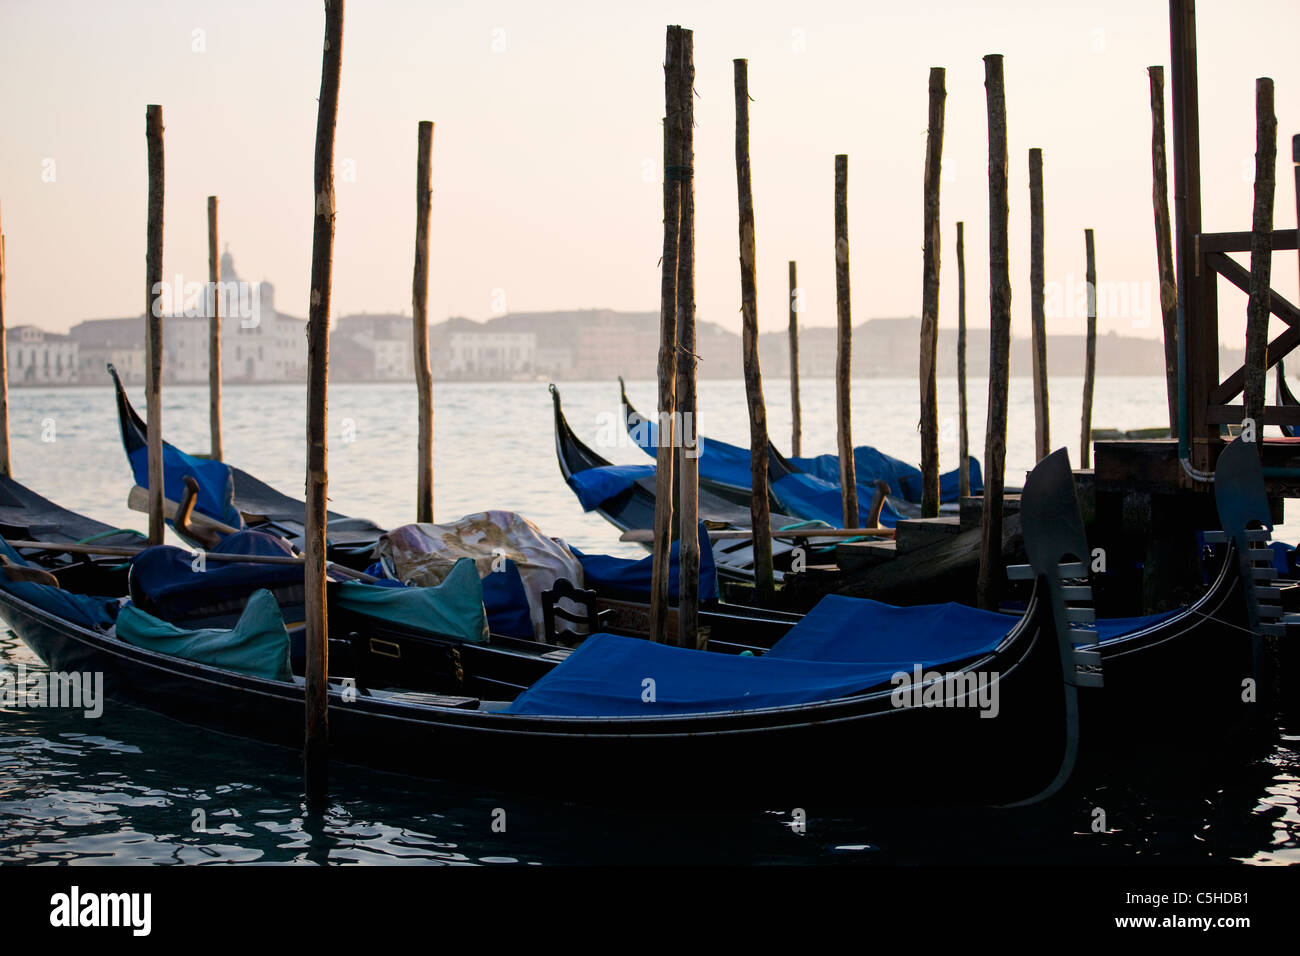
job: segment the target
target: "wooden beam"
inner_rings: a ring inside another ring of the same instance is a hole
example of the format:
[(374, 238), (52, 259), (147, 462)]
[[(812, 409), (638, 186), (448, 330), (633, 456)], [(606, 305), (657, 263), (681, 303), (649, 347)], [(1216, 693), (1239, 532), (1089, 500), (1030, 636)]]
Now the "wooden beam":
[[(1251, 271), (1223, 253), (1214, 253), (1205, 256), (1206, 266), (1223, 277), (1236, 287), (1249, 295), (1251, 287)], [(1289, 326), (1300, 326), (1300, 309), (1275, 292), (1271, 293), (1268, 304), (1271, 314), (1276, 316)]]
[(851, 349), (852, 339), (849, 241), (847, 215), (847, 154), (835, 155), (835, 172), (834, 217), (837, 311), (836, 403), (837, 443), (842, 499), (843, 522), (845, 527), (856, 527), (859, 523), (855, 462), (853, 455), (851, 419)]
[(1049, 418), (1050, 414), (1046, 346), (1045, 313), (1045, 254), (1042, 149), (1030, 148), (1029, 153), (1029, 170), (1031, 237), (1031, 344), (1033, 389), (1035, 420), (1035, 443), (1036, 461), (1042, 461), (1051, 451)]
[(1090, 468), (1093, 401), (1096, 365), (1097, 314), (1096, 309), (1096, 282), (1094, 233), (1092, 229), (1084, 229), (1085, 242), (1087, 301), (1087, 320), (1081, 427), (1081, 468), (1086, 469)]
[(1171, 435), (1178, 435), (1178, 368), (1177, 285), (1174, 267), (1168, 193), (1164, 99), (1164, 69), (1159, 65), (1148, 67), (1152, 118), (1153, 209), (1156, 239), (1156, 252), (1163, 334), (1168, 408)]
[(162, 297), (164, 193), (165, 181), (162, 109), (160, 105), (148, 105), (146, 112), (146, 131), (148, 166), (147, 235), (146, 254), (146, 436), (150, 499), (148, 540), (153, 545), (163, 544), (165, 530), (163, 508), (164, 480), (161, 429), (161, 369), (163, 350)]
[[(1300, 344), (1300, 327), (1288, 327), (1268, 344), (1265, 355), (1266, 368), (1272, 368), (1279, 360), (1284, 358)], [(1235, 371), (1210, 394), (1210, 404), (1222, 404), (1241, 394), (1244, 388), (1245, 365)]]
[(413, 279), (413, 362), (418, 400), (416, 522), (432, 523), (434, 519), (433, 425), (433, 394), (428, 341), (428, 323), (429, 234), (431, 209), (431, 170), (434, 123), (420, 120), (417, 131), (416, 221)]
[(663, 238), (661, 260), (661, 290), (660, 341), (657, 372), (658, 394), (658, 418), (656, 460), (656, 489), (652, 559), (652, 580), (649, 619), (649, 637), (652, 642), (664, 643), (668, 640), (670, 607), (669, 590), (670, 552), (673, 528), (676, 429), (677, 329), (677, 289), (681, 193), (684, 171), (680, 166), (681, 100), (680, 28), (667, 28), (665, 61), (665, 115), (663, 123)]
[[(1195, 241), (1203, 256), (1216, 253), (1250, 252), (1253, 235), (1252, 231), (1205, 233), (1196, 236)], [(1297, 229), (1282, 229), (1272, 231), (1272, 248), (1276, 251), (1297, 251)]]
[[(1254, 416), (1258, 427), (1260, 420), (1266, 425), (1300, 425), (1300, 406), (1276, 406), (1266, 405)], [(1247, 415), (1244, 404), (1216, 404), (1208, 406), (1208, 420), (1215, 425), (1239, 425)]]
[(209, 343), (210, 455), (213, 460), (220, 461), (224, 459), (222, 440), (222, 420), (221, 301), (218, 222), (218, 197), (210, 195), (207, 199), (209, 307)]
[(308, 326), (307, 455), (304, 551), (306, 678), (305, 740), (304, 758), (308, 804), (318, 809), (324, 805), (328, 784), (328, 658), (326, 584), (326, 552), (328, 339), (331, 303), (335, 205), (334, 184), (334, 154), (338, 107), (344, 20), (344, 0), (326, 0), (322, 66), (316, 130), (314, 172), (314, 213)]
[(964, 259), (964, 222), (958, 221), (956, 225), (956, 255), (958, 275), (958, 314), (957, 367), (959, 410), (959, 495), (964, 498), (970, 496), (970, 469), (966, 375), (967, 330), (966, 325), (966, 283)]
[(694, 93), (693, 32), (679, 28), (679, 61), (681, 76), (679, 108), (680, 124), (680, 167), (683, 171), (677, 283), (678, 404), (683, 434), (678, 448), (680, 561), (678, 619), (679, 642), (682, 646), (702, 648), (704, 643), (698, 626), (700, 549), (698, 530), (698, 441), (696, 304), (695, 299), (695, 224), (693, 119)]
[(795, 457), (801, 457), (801, 413), (799, 389), (799, 359), (797, 315), (798, 306), (797, 266), (795, 261), (788, 261), (788, 317), (789, 357), (791, 388), (792, 437), (791, 454)]
[(1005, 570), (1002, 561), (1002, 539), (1011, 307), (1008, 234), (1009, 207), (1007, 174), (1008, 154), (1003, 57), (998, 54), (985, 55), (988, 140), (990, 279), (990, 365), (984, 473), (985, 487), (982, 513), (980, 562), (977, 589), (979, 606), (991, 610), (997, 610)]
[[(1274, 112), (1273, 80), (1259, 77), (1256, 83), (1256, 108), (1257, 142), (1252, 223), (1253, 229), (1245, 356), (1244, 405), (1246, 417), (1259, 423), (1264, 409), (1267, 365), (1266, 356), (1270, 308), (1273, 217), (1275, 196), (1276, 142), (1277, 121)], [(1257, 435), (1256, 446), (1260, 447), (1262, 435)]]
[(1186, 427), (1190, 443), (1189, 453), (1194, 467), (1206, 471), (1212, 467), (1213, 447), (1221, 443), (1218, 426), (1206, 420), (1209, 396), (1218, 381), (1218, 349), (1217, 286), (1212, 276), (1204, 276), (1195, 239), (1202, 231), (1200, 149), (1195, 0), (1170, 0), (1171, 90), (1174, 166), (1174, 237), (1176, 272), (1182, 299), (1184, 341), (1179, 341), (1185, 357), (1186, 376), (1185, 389), (1189, 420)]
[(741, 294), (743, 369), (749, 418), (751, 471), (751, 499), (750, 503), (756, 590), (759, 595), (770, 595), (775, 587), (770, 532), (769, 483), (768, 476), (769, 446), (758, 342), (756, 274), (756, 242), (749, 143), (749, 100), (746, 59), (735, 59), (733, 63), (735, 107), (735, 152), (738, 198), (739, 253)]
[(940, 504), (939, 471), (937, 377), (937, 352), (940, 275), (940, 187), (946, 91), (944, 68), (935, 67), (930, 69), (928, 89), (929, 98), (927, 137), (923, 189), (923, 282), (921, 316), (919, 369), (922, 494), (922, 517), (938, 517)]

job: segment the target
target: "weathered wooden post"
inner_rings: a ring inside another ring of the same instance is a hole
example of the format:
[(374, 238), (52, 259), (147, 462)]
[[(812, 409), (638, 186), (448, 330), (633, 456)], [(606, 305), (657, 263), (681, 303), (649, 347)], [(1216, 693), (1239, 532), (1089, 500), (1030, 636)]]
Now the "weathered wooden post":
[(219, 264), (218, 197), (210, 195), (207, 200), (208, 242), (209, 308), (209, 371), (210, 409), (210, 455), (213, 460), (223, 460), (221, 399), (222, 381), (221, 340), (221, 294)]
[(927, 144), (924, 173), (923, 290), (921, 314), (919, 370), (922, 492), (922, 517), (938, 517), (940, 503), (939, 474), (937, 376), (936, 364), (937, 353), (940, 264), (940, 185), (945, 103), (945, 70), (934, 66), (930, 71)]
[(1271, 298), (1271, 260), (1273, 245), (1273, 219), (1275, 195), (1276, 139), (1277, 123), (1274, 111), (1274, 86), (1271, 78), (1259, 78), (1256, 82), (1256, 105), (1257, 139), (1252, 226), (1250, 284), (1246, 337), (1244, 408), (1245, 417), (1255, 423), (1255, 441), (1262, 455), (1268, 334)]
[(433, 523), (433, 399), (428, 337), (428, 314), (429, 232), (431, 205), (431, 159), (434, 125), (427, 120), (418, 123), (415, 254), (413, 274), (413, 361), (418, 400), (417, 481), (416, 522)]
[(334, 156), (343, 36), (344, 0), (326, 0), (321, 84), (318, 105), (314, 171), (314, 216), (308, 328), (307, 459), (304, 547), (306, 678), (305, 767), (308, 804), (319, 808), (325, 800), (328, 781), (328, 653), (325, 578), (326, 538), (328, 337), (330, 314), (335, 205), (334, 188)]
[(146, 362), (147, 453), (149, 488), (149, 541), (151, 545), (162, 544), (164, 539), (164, 485), (161, 428), (162, 303), (164, 179), (163, 130), (161, 105), (147, 105), (146, 128), (148, 176), (146, 267)]
[(1094, 234), (1092, 229), (1084, 229), (1085, 234), (1087, 310), (1086, 342), (1081, 427), (1081, 468), (1086, 469), (1090, 468), (1092, 417), (1096, 355), (1096, 286)]
[(661, 335), (657, 367), (659, 413), (657, 430), (655, 522), (652, 546), (652, 581), (650, 611), (650, 640), (661, 643), (667, 642), (670, 598), (670, 553), (673, 525), (676, 430), (677, 322), (677, 278), (682, 176), (680, 166), (680, 86), (681, 82), (679, 29), (669, 26), (667, 32), (664, 67), (665, 85), (663, 215), (663, 243), (661, 261)]
[[(1297, 210), (1297, 218), (1298, 228), (1300, 228), (1300, 134), (1295, 134), (1292, 141), (1293, 157), (1293, 162), (1295, 165), (1295, 190)], [(0, 253), (2, 253), (2, 237), (0, 237)], [(1298, 256), (1298, 262), (1300, 262), (1300, 256)]]
[(0, 475), (11, 477), (11, 465), (9, 431), (8, 389), (5, 302), (5, 236), (0, 222)]
[(770, 595), (774, 587), (768, 476), (768, 434), (758, 344), (756, 276), (756, 247), (749, 140), (749, 100), (746, 59), (735, 59), (733, 63), (736, 119), (735, 145), (739, 219), (739, 251), (741, 292), (743, 367), (749, 416), (751, 455), (751, 523), (756, 589), (760, 595)]
[(788, 262), (788, 310), (789, 357), (791, 386), (792, 436), (791, 455), (795, 457), (801, 456), (801, 413), (799, 389), (799, 368), (798, 327), (797, 322), (798, 304), (797, 266), (794, 260)]
[(966, 295), (964, 253), (964, 222), (960, 221), (956, 223), (956, 253), (958, 276), (958, 318), (957, 363), (959, 414), (959, 496), (966, 497), (970, 496), (970, 468), (966, 371), (967, 334), (966, 323)]
[(835, 155), (835, 211), (834, 215), (837, 309), (836, 413), (837, 419), (837, 438), (844, 528), (858, 528), (859, 517), (855, 465), (851, 435), (851, 350), (852, 336), (850, 290), (850, 258), (847, 211), (847, 154)]
[(682, 179), (677, 292), (678, 324), (678, 408), (683, 429), (678, 456), (680, 516), (679, 642), (683, 646), (703, 647), (703, 641), (698, 627), (700, 548), (698, 532), (698, 473), (699, 435), (696, 382), (697, 363), (694, 242), (695, 228), (693, 114), (694, 65), (692, 31), (679, 28), (681, 82), (679, 87), (680, 147), (678, 171)]
[(1177, 324), (1178, 296), (1173, 256), (1172, 237), (1168, 196), (1168, 181), (1165, 142), (1164, 83), (1163, 66), (1148, 67), (1152, 118), (1153, 206), (1156, 237), (1156, 248), (1164, 342), (1165, 366), (1171, 435), (1178, 435), (1178, 328)]
[(1007, 130), (1002, 55), (985, 55), (989, 158), (988, 165), (990, 221), (990, 364), (984, 474), (985, 485), (982, 516), (981, 555), (977, 589), (980, 607), (997, 610), (1004, 571), (1002, 563), (1003, 498), (1004, 484), (1011, 298), (1008, 239)]
[(1042, 149), (1034, 148), (1029, 150), (1029, 168), (1031, 227), (1031, 275), (1032, 369), (1034, 389), (1036, 460), (1040, 461), (1050, 453), (1049, 405), (1045, 321), (1045, 278)]

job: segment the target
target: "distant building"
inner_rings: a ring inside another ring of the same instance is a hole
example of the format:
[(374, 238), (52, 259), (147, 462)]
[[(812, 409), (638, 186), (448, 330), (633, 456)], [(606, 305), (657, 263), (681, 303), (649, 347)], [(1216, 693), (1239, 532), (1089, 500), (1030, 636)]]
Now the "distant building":
[(82, 383), (107, 384), (106, 364), (114, 364), (125, 384), (134, 385), (144, 384), (146, 377), (145, 342), (145, 325), (143, 317), (87, 320), (72, 327), (68, 336), (76, 343), (79, 379)]
[(535, 371), (536, 333), (477, 332), (453, 332), (448, 337), (448, 371), (453, 376), (490, 378), (505, 375), (516, 375)]
[(394, 314), (363, 314), (340, 317), (331, 333), (331, 375), (338, 380), (379, 381), (408, 381), (414, 379), (413, 344), (413, 322), (412, 317)]
[(78, 351), (76, 342), (71, 336), (46, 332), (34, 326), (24, 325), (7, 330), (5, 337), (9, 381), (14, 384), (71, 384), (78, 381)]

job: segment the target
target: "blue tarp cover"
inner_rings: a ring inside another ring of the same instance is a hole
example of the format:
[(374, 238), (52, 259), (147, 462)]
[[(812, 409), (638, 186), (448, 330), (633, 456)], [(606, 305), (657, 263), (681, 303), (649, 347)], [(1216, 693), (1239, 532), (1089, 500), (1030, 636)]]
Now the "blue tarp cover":
[(441, 584), (431, 587), (393, 587), (369, 584), (357, 581), (345, 581), (338, 586), (336, 601), (341, 608), (382, 620), (474, 643), (487, 643), (489, 639), (488, 618), (483, 605), (483, 587), (473, 560), (463, 557), (453, 567)]
[[(653, 559), (652, 554), (638, 560), (598, 554), (589, 555), (570, 547), (583, 566), (584, 586), (616, 599), (648, 601), (650, 597), (650, 587)], [(706, 601), (718, 599), (716, 568), (713, 553), (705, 525), (701, 523), (699, 531), (700, 555), (699, 598)], [(670, 552), (669, 588), (669, 600), (675, 600), (679, 593), (680, 567), (680, 542), (673, 542)]]
[(611, 498), (627, 490), (642, 478), (655, 475), (654, 465), (613, 465), (590, 468), (570, 475), (570, 482), (584, 510), (592, 511)]
[[(821, 521), (832, 527), (843, 527), (843, 503), (839, 484), (829, 482), (812, 474), (795, 473), (784, 476), (772, 483), (772, 492), (782, 513), (810, 520)], [(874, 491), (858, 485), (859, 515), (866, 516), (874, 497)], [(880, 523), (881, 527), (895, 527), (901, 518), (886, 501), (881, 510)]]
[(835, 699), (888, 681), (900, 668), (890, 665), (832, 663), (729, 655), (653, 643), (642, 639), (600, 634), (587, 637), (569, 657), (517, 698), (506, 712), (516, 714), (593, 717), (640, 716), (746, 710)]
[[(200, 458), (186, 454), (168, 443), (163, 442), (164, 495), (168, 500), (180, 502), (185, 495), (184, 476), (193, 476), (199, 485), (195, 506), (197, 511), (236, 528), (244, 528), (242, 517), (235, 506), (233, 475), (229, 467), (220, 461)], [(136, 484), (145, 488), (149, 487), (147, 447), (140, 447), (128, 454)]]
[(828, 594), (763, 656), (770, 658), (847, 662), (878, 661), (902, 662), (904, 670), (919, 662), (924, 666), (977, 656), (994, 650), (1019, 619), (1010, 616), (953, 603), (904, 607), (896, 607), (871, 600)]
[[(0, 568), (0, 588), (18, 598), (77, 625), (91, 629), (105, 629), (113, 624), (118, 612), (119, 604), (115, 599), (82, 595), (35, 582), (13, 582), (4, 571)], [(0, 537), (0, 550), (16, 564), (28, 566), (28, 562), (11, 547), (8, 542)]]
[[(256, 587), (272, 587), (303, 582), (303, 570), (301, 565), (228, 562), (209, 560), (197, 565), (194, 553), (168, 545), (158, 545), (146, 549), (131, 559), (131, 575), (141, 591), (155, 601), (192, 594), (203, 603), (241, 595)], [(243, 531), (229, 536), (211, 550), (216, 553), (269, 556), (291, 556), (293, 551), (284, 539), (259, 531)]]
[(492, 634), (535, 640), (528, 595), (515, 562), (507, 557), (501, 571), (490, 572), (481, 578), (483, 601)]
[(134, 646), (262, 678), (285, 681), (292, 680), (289, 636), (276, 601), (268, 590), (258, 590), (252, 595), (234, 628), (186, 630), (159, 619), (129, 604), (120, 611), (117, 621), (117, 637)]

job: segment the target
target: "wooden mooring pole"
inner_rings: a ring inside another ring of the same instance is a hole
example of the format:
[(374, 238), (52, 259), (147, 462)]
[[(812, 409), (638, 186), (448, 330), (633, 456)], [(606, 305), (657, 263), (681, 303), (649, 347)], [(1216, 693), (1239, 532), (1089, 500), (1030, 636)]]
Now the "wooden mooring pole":
[(665, 83), (663, 214), (663, 240), (661, 260), (661, 335), (658, 359), (658, 417), (656, 459), (656, 486), (649, 632), (651, 641), (661, 643), (667, 642), (670, 599), (670, 553), (673, 528), (676, 428), (677, 312), (677, 279), (682, 177), (680, 167), (681, 80), (679, 30), (670, 26), (667, 31), (664, 67)]
[(795, 457), (801, 456), (801, 417), (799, 375), (798, 321), (797, 317), (798, 307), (797, 264), (793, 260), (788, 262), (788, 310), (789, 359), (791, 390), (792, 437), (791, 454)]
[(682, 430), (678, 451), (680, 526), (680, 554), (678, 636), (681, 646), (703, 648), (704, 640), (698, 626), (700, 549), (698, 530), (698, 473), (699, 435), (697, 399), (697, 361), (694, 240), (695, 226), (693, 122), (694, 76), (692, 31), (679, 28), (679, 55), (677, 59), (681, 73), (678, 110), (680, 118), (680, 148), (678, 170), (682, 180), (677, 283), (678, 406)]
[(1092, 229), (1084, 229), (1085, 238), (1087, 305), (1085, 360), (1081, 424), (1081, 468), (1086, 469), (1090, 468), (1092, 418), (1096, 357), (1096, 286), (1094, 233)]
[(1156, 238), (1156, 249), (1164, 343), (1165, 369), (1171, 435), (1178, 435), (1178, 328), (1177, 324), (1178, 294), (1174, 264), (1168, 190), (1164, 101), (1164, 75), (1163, 66), (1148, 67), (1152, 121), (1153, 206)]
[(850, 258), (847, 207), (847, 154), (835, 155), (835, 209), (834, 213), (837, 313), (836, 406), (837, 438), (844, 527), (850, 528), (859, 526), (859, 512), (851, 430), (851, 352), (852, 336), (850, 290)]
[(219, 262), (218, 197), (210, 195), (207, 199), (209, 300), (209, 364), (210, 418), (210, 455), (213, 460), (223, 461), (221, 396), (222, 384), (221, 337), (221, 298)]
[(966, 497), (970, 496), (970, 468), (966, 371), (967, 336), (966, 321), (966, 283), (964, 259), (964, 222), (960, 221), (956, 223), (956, 255), (958, 275), (958, 314), (957, 367), (959, 410), (959, 496)]
[(5, 237), (3, 231), (2, 222), (0, 222), (0, 475), (11, 477), (11, 467), (9, 425), (8, 390), (5, 303), (6, 264), (5, 259)]
[(1011, 299), (1008, 235), (1007, 135), (1003, 59), (998, 53), (985, 56), (987, 112), (988, 116), (990, 248), (990, 359), (984, 474), (985, 486), (982, 513), (981, 554), (977, 588), (979, 605), (987, 609), (997, 610), (1004, 571), (1002, 560), (1002, 539)]
[(326, 0), (322, 68), (315, 144), (313, 241), (308, 325), (307, 458), (304, 548), (306, 679), (305, 742), (304, 761), (308, 804), (318, 809), (324, 804), (328, 785), (328, 653), (325, 579), (326, 549), (328, 336), (331, 302), (335, 204), (334, 187), (334, 152), (338, 107), (345, 0)]
[(164, 490), (161, 425), (162, 302), (164, 183), (164, 157), (162, 109), (160, 105), (148, 105), (146, 112), (146, 130), (148, 169), (146, 268), (146, 341), (147, 456), (149, 483), (149, 541), (151, 545), (163, 544), (165, 530), (163, 502)]
[(419, 121), (417, 137), (416, 215), (415, 252), (413, 275), (413, 361), (418, 399), (417, 482), (416, 522), (433, 523), (433, 399), (428, 337), (429, 232), (431, 207), (431, 165), (434, 124), (429, 121)]
[(735, 59), (733, 63), (736, 121), (735, 144), (738, 205), (741, 292), (743, 367), (749, 416), (751, 456), (751, 523), (756, 591), (761, 595), (771, 595), (774, 586), (770, 523), (768, 465), (768, 433), (758, 343), (756, 272), (756, 247), (749, 140), (749, 100), (746, 59)]
[(1036, 461), (1040, 461), (1051, 452), (1045, 318), (1045, 256), (1042, 150), (1032, 147), (1029, 151), (1029, 168), (1031, 231), (1031, 330), (1032, 366), (1035, 419), (1035, 441)]
[(1262, 455), (1268, 334), (1271, 298), (1271, 259), (1273, 247), (1273, 226), (1275, 194), (1277, 121), (1274, 111), (1274, 86), (1271, 78), (1259, 78), (1256, 82), (1256, 111), (1257, 139), (1252, 226), (1249, 294), (1246, 335), (1244, 407), (1245, 417), (1255, 423), (1254, 434), (1257, 447)]
[(940, 186), (945, 104), (945, 70), (935, 66), (930, 71), (927, 143), (924, 172), (923, 226), (923, 289), (921, 313), (919, 369), (922, 493), (922, 517), (938, 517), (940, 502), (939, 477), (937, 374), (936, 370), (940, 276)]

